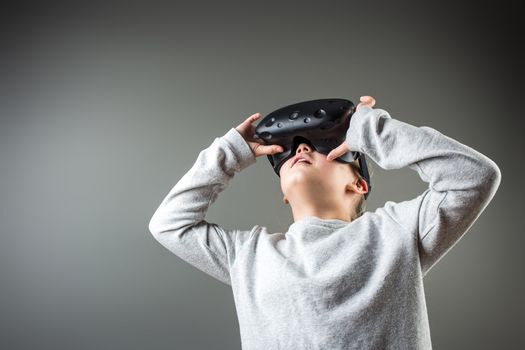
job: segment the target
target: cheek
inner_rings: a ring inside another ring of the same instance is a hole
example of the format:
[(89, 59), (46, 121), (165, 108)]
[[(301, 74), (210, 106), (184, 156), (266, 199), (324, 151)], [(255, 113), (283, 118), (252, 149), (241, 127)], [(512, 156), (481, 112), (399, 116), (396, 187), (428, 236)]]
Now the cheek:
[(331, 163), (337, 161), (328, 161), (320, 163), (323, 168), (323, 172), (326, 176), (339, 182), (344, 182), (349, 180), (349, 169), (339, 162), (335, 163)]
[(283, 176), (281, 173), (280, 184), (281, 192), (284, 194), (288, 193), (287, 192), (288, 182), (286, 176)]

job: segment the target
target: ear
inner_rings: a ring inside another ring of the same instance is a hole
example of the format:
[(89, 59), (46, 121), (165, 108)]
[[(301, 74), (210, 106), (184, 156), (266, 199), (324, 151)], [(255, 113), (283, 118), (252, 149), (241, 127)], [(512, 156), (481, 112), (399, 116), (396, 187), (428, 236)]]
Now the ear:
[(366, 180), (359, 178), (356, 184), (357, 189), (358, 187), (359, 193), (364, 194), (368, 192), (368, 185), (366, 181)]
[(349, 191), (353, 189), (353, 191), (359, 194), (364, 194), (368, 192), (368, 185), (366, 181), (366, 180), (358, 178), (355, 183), (348, 184), (346, 188), (348, 192)]

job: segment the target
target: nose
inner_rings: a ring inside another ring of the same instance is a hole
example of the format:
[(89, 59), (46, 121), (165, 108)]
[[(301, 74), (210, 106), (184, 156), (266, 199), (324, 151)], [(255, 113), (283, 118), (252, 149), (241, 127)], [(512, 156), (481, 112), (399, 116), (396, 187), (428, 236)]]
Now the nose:
[(312, 152), (312, 148), (309, 144), (305, 143), (300, 143), (296, 150), (296, 154), (300, 152)]

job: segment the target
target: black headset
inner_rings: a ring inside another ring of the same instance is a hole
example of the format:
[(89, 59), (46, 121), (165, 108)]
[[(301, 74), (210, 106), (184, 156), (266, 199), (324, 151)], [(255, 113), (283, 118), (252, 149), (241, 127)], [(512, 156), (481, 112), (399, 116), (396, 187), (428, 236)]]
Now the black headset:
[[(262, 139), (268, 145), (280, 145), (285, 151), (267, 156), (276, 174), (280, 177), (279, 171), (284, 162), (295, 155), (295, 151), (299, 144), (304, 142), (308, 144), (315, 150), (326, 155), (345, 141), (351, 118), (357, 107), (349, 100), (337, 98), (304, 101), (289, 105), (278, 109), (265, 116), (256, 127), (254, 138)], [(350, 151), (335, 159), (343, 163), (351, 163), (358, 159), (360, 167), (359, 171), (368, 185), (368, 192), (363, 196), (366, 200), (371, 190), (371, 181), (366, 163), (365, 155), (360, 152)]]

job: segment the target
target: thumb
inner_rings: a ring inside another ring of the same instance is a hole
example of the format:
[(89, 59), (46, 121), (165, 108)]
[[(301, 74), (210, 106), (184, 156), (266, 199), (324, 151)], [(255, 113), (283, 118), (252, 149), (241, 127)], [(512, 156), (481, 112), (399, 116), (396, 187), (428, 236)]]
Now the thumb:
[(332, 160), (337, 158), (343, 155), (349, 151), (350, 151), (347, 144), (346, 145), (346, 141), (342, 141), (344, 142), (338, 146), (328, 153), (327, 158), (328, 160)]
[(254, 147), (254, 152), (256, 156), (267, 155), (275, 154), (276, 153), (283, 152), (283, 148), (281, 146), (277, 145), (270, 145), (256, 144)]
[(243, 121), (243, 122), (239, 124), (236, 128), (240, 133), (243, 133), (248, 130), (252, 125), (252, 123), (261, 117), (261, 113), (254, 113)]

